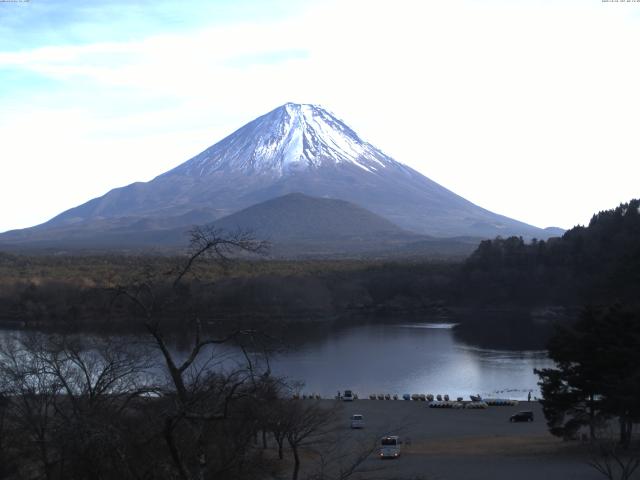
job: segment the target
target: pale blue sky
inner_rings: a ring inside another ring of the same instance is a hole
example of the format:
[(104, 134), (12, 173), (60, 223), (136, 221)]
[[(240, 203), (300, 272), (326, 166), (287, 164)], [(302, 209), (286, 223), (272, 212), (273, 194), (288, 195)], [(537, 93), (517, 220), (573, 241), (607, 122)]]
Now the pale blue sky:
[(370, 142), (448, 188), (486, 208), (540, 226), (556, 225), (566, 227), (587, 222), (592, 213), (640, 195), (637, 179), (640, 151), (637, 136), (640, 129), (640, 67), (635, 60), (640, 39), (640, 3), (610, 4), (595, 0), (461, 0), (454, 2), (430, 0), (383, 0), (84, 1), (33, 0), (22, 3), (0, 3), (0, 205), (0, 231), (34, 225), (117, 186), (148, 180), (191, 157), (249, 121), (285, 102), (318, 103), (330, 109)]
[(269, 21), (290, 15), (304, 7), (304, 3), (287, 0), (213, 0), (207, 1), (191, 0), (31, 0), (24, 3), (12, 3), (0, 9), (0, 36), (4, 50), (15, 50), (56, 45), (82, 44), (105, 41), (128, 41), (139, 40), (157, 33), (182, 32), (198, 28), (248, 21)]

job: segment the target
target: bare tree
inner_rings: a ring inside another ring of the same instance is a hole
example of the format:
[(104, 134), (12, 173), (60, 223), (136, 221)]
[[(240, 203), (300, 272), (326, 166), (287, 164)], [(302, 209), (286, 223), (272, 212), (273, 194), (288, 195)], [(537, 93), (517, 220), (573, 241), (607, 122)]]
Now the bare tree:
[(11, 433), (8, 428), (7, 421), (8, 408), (10, 404), (10, 400), (0, 390), (0, 478), (7, 478), (16, 472), (17, 466), (15, 452), (15, 448), (10, 448), (12, 442)]
[(276, 401), (271, 404), (269, 409), (265, 410), (265, 414), (268, 415), (266, 423), (266, 427), (273, 437), (276, 443), (278, 452), (278, 458), (283, 461), (284, 455), (283, 450), (289, 427), (289, 421), (287, 417), (288, 413), (286, 409), (286, 403), (281, 401)]
[(49, 479), (53, 478), (53, 470), (60, 457), (51, 449), (52, 432), (54, 428), (56, 402), (62, 387), (59, 381), (55, 377), (44, 375), (46, 366), (42, 364), (41, 359), (18, 342), (10, 340), (4, 340), (0, 357), (0, 378), (2, 382), (2, 391), (10, 401), (7, 407), (7, 415), (10, 419), (12, 433), (17, 433), (14, 441), (27, 443), (35, 447), (22, 452), (27, 459), (32, 459), (39, 464), (45, 478)]
[(319, 402), (315, 400), (307, 402), (303, 402), (296, 400), (286, 400), (283, 406), (286, 413), (286, 428), (285, 437), (293, 455), (294, 461), (294, 465), (292, 473), (292, 480), (297, 480), (299, 475), (301, 460), (301, 449), (309, 446), (320, 441), (328, 432), (331, 424), (335, 417), (335, 410), (322, 407)]
[[(133, 312), (152, 340), (156, 359), (160, 357), (167, 379), (162, 383), (148, 368), (158, 369), (138, 349), (107, 341), (38, 335), (7, 341), (0, 347), (0, 455), (3, 468), (9, 468), (11, 457), (20, 458), (30, 478), (63, 479), (122, 479), (181, 478), (186, 480), (240, 477), (255, 473), (261, 464), (253, 460), (258, 450), (251, 447), (252, 441), (266, 425), (262, 411), (271, 399), (278, 398), (277, 379), (271, 377), (268, 366), (264, 372), (251, 353), (254, 331), (237, 330), (218, 335), (206, 334), (201, 321), (199, 308), (190, 291), (191, 284), (197, 282), (197, 264), (207, 261), (226, 269), (231, 256), (263, 252), (266, 244), (255, 241), (247, 234), (225, 235), (212, 229), (197, 229), (192, 232), (191, 250), (182, 265), (169, 272), (157, 273), (148, 268), (137, 282), (113, 288), (114, 298)], [(169, 331), (165, 323), (176, 312), (182, 313), (182, 327), (191, 332), (191, 342), (186, 354), (173, 352), (167, 339)], [(244, 352), (246, 361), (229, 369), (216, 363), (216, 347), (232, 342)], [(7, 449), (5, 440), (9, 435), (12, 447)]]
[[(247, 356), (247, 365), (225, 374), (208, 369), (208, 362), (199, 363), (205, 353), (216, 346), (233, 342), (241, 345), (244, 338), (250, 337), (256, 332), (237, 330), (219, 337), (205, 335), (199, 313), (195, 308), (186, 314), (182, 327), (191, 327), (193, 334), (191, 347), (184, 358), (180, 359), (169, 347), (163, 322), (165, 310), (173, 303), (187, 304), (188, 289), (184, 284), (186, 277), (197, 276), (197, 263), (208, 260), (225, 269), (233, 256), (245, 254), (258, 254), (265, 251), (266, 244), (243, 232), (229, 234), (210, 228), (196, 228), (191, 233), (190, 250), (183, 264), (159, 279), (149, 272), (139, 281), (131, 285), (115, 287), (117, 296), (129, 299), (135, 307), (138, 315), (163, 359), (170, 382), (163, 395), (172, 399), (167, 409), (163, 414), (163, 436), (178, 475), (183, 480), (204, 479), (214, 471), (210, 461), (212, 451), (210, 437), (217, 427), (212, 425), (216, 422), (222, 422), (229, 418), (231, 404), (241, 398), (251, 395), (256, 388), (255, 373), (252, 363)], [(218, 462), (217, 469), (228, 469), (228, 462)]]
[(593, 440), (590, 446), (590, 459), (587, 463), (606, 478), (610, 480), (629, 480), (640, 467), (640, 443), (631, 441), (631, 433), (629, 436), (629, 444), (621, 442), (616, 437), (615, 433), (607, 425), (601, 429), (597, 437), (597, 440)]
[[(7, 396), (6, 421), (13, 436), (12, 444), (22, 457), (22, 464), (30, 464), (29, 458), (37, 459), (44, 478), (86, 478), (96, 472), (103, 476), (109, 471), (125, 471), (133, 466), (133, 458), (127, 458), (119, 422), (131, 401), (146, 391), (145, 387), (137, 388), (138, 375), (143, 369), (136, 356), (107, 341), (94, 342), (83, 346), (64, 337), (46, 338), (40, 334), (23, 339), (6, 340), (0, 351), (0, 371), (3, 390)], [(107, 462), (110, 458), (118, 461)]]
[(346, 480), (357, 474), (365, 473), (370, 477), (371, 473), (381, 468), (377, 467), (364, 467), (365, 463), (379, 447), (378, 440), (378, 436), (374, 436), (374, 439), (364, 443), (343, 432), (335, 432), (335, 434), (325, 440), (318, 451), (318, 464), (316, 472), (306, 477), (309, 480)]

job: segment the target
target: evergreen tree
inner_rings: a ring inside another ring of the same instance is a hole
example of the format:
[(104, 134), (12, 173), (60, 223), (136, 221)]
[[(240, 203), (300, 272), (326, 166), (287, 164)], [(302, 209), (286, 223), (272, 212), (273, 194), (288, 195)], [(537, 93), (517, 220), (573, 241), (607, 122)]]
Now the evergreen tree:
[(640, 420), (640, 317), (637, 312), (627, 311), (617, 307), (606, 309), (587, 308), (573, 327), (559, 329), (549, 344), (549, 356), (557, 363), (557, 368), (537, 370), (543, 397), (543, 410), (552, 434), (564, 437), (571, 437), (583, 426), (589, 426), (591, 438), (595, 438), (596, 427), (603, 420), (614, 417), (620, 419), (620, 442), (626, 446), (630, 443), (632, 424)]

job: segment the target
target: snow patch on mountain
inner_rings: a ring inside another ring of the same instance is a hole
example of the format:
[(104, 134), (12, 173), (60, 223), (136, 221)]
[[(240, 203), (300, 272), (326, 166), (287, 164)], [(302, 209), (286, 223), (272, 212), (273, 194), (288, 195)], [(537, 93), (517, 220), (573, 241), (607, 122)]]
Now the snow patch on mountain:
[(354, 165), (370, 174), (376, 172), (381, 168), (402, 166), (371, 145), (361, 140), (358, 135), (345, 124), (328, 111), (316, 105), (288, 103), (251, 122), (187, 162), (165, 174), (203, 177), (219, 171), (238, 171), (248, 174), (264, 173), (274, 176), (283, 176), (302, 169), (316, 168), (346, 163)]

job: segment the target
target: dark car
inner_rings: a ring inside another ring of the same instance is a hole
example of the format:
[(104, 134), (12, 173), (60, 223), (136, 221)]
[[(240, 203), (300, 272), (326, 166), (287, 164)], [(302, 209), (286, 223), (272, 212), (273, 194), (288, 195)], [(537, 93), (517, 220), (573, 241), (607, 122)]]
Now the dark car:
[(510, 417), (510, 422), (531, 422), (534, 420), (534, 416), (532, 411), (521, 411), (514, 414)]

